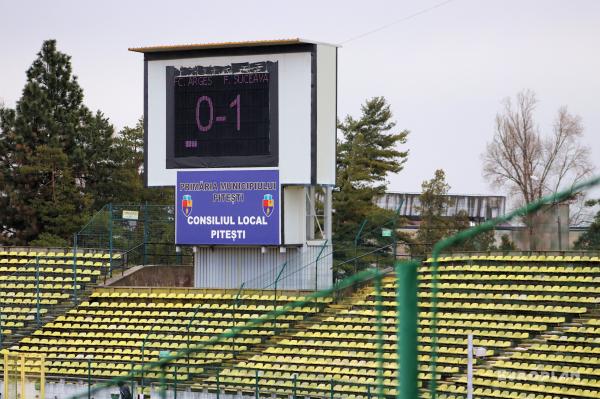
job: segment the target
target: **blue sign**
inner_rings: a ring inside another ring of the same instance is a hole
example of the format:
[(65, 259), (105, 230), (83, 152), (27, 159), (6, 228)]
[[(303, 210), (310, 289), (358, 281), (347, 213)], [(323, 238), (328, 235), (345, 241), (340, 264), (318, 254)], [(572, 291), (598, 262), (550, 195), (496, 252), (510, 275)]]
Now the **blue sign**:
[(208, 171), (177, 171), (176, 202), (176, 244), (183, 245), (280, 245), (280, 219), (279, 174), (277, 170), (235, 170), (219, 171), (212, 170)]

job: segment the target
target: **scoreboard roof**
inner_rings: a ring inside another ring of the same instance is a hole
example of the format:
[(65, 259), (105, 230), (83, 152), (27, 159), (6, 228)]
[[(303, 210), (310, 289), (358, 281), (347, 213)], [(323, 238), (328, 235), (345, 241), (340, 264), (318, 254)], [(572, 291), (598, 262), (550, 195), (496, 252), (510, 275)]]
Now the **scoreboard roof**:
[(214, 49), (231, 48), (256, 47), (267, 46), (289, 45), (300, 44), (323, 44), (335, 47), (340, 47), (339, 45), (324, 43), (298, 38), (289, 38), (287, 39), (261, 40), (251, 41), (223, 42), (189, 44), (173, 45), (166, 45), (142, 47), (137, 47), (129, 48), (128, 51), (143, 53), (153, 53), (179, 51), (204, 50)]

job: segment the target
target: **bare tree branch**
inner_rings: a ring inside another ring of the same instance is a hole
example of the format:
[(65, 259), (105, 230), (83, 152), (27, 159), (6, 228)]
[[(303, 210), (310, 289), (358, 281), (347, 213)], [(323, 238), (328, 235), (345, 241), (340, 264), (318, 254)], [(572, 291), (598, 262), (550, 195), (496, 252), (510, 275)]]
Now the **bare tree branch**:
[(524, 90), (517, 94), (514, 103), (509, 99), (504, 99), (502, 112), (496, 115), (494, 136), (482, 156), (484, 177), (495, 187), (503, 188), (514, 194), (518, 194), (518, 202), (529, 203), (548, 194), (578, 183), (593, 173), (594, 167), (590, 159), (590, 151), (580, 142), (583, 135), (583, 125), (580, 117), (569, 113), (566, 107), (561, 107), (558, 111), (551, 135), (543, 136), (535, 125), (534, 114), (537, 104), (536, 94), (530, 90)]

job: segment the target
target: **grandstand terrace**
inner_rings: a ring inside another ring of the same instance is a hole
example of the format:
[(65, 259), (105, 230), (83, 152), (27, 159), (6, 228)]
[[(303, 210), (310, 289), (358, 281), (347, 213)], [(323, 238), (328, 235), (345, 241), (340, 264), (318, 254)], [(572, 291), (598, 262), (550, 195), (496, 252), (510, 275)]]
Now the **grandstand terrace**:
[[(377, 319), (378, 294), (371, 282), (339, 298), (324, 298), (316, 303), (309, 303), (216, 344), (209, 343), (219, 334), (265, 315), (269, 311), (301, 298), (304, 293), (190, 289), (98, 288), (85, 300), (14, 344), (11, 352), (45, 354), (47, 378), (85, 380), (89, 373), (94, 380), (123, 376), (147, 363), (157, 361), (163, 352), (173, 353), (204, 342), (206, 347), (167, 366), (165, 376), (172, 388), (175, 382), (190, 397), (209, 397), (218, 391), (234, 395), (254, 396), (257, 389), (264, 396), (367, 398), (377, 395), (379, 377), (383, 382), (383, 394), (389, 398), (396, 396), (397, 348), (396, 278), (390, 274), (381, 281), (381, 331)], [(473, 334), (475, 347), (483, 347), (475, 361), (474, 382), (475, 398), (551, 399), (600, 397), (600, 258), (596, 256), (549, 256), (459, 255), (440, 258), (438, 271), (437, 356), (436, 376), (438, 398), (466, 398), (467, 334)], [(430, 259), (423, 262), (419, 269), (418, 383), (422, 397), (428, 397), (431, 382), (432, 338), (432, 264)], [(160, 370), (154, 369), (143, 374), (145, 386), (160, 379)], [(39, 361), (30, 360), (26, 369), (33, 374), (39, 370)], [(382, 374), (378, 376), (378, 348), (382, 348)], [(139, 374), (135, 384), (142, 383)]]

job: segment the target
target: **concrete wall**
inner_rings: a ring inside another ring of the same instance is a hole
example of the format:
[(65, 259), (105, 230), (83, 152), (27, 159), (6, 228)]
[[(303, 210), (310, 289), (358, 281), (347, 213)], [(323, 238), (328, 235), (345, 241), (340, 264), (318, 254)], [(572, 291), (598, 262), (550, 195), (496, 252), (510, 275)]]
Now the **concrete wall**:
[(332, 256), (332, 246), (321, 240), (317, 240), (302, 247), (288, 248), (282, 253), (279, 248), (267, 247), (263, 250), (259, 247), (213, 247), (196, 247), (195, 252), (195, 288), (209, 288), (238, 289), (243, 282), (245, 289), (275, 289), (274, 282), (279, 277), (276, 289), (291, 290), (320, 290), (329, 288), (333, 285)]
[(193, 287), (194, 277), (193, 279), (194, 270), (193, 266), (179, 265), (150, 265), (137, 267), (128, 272), (122, 277), (118, 277), (107, 283), (108, 286), (113, 286), (120, 287), (124, 286), (143, 287)]

